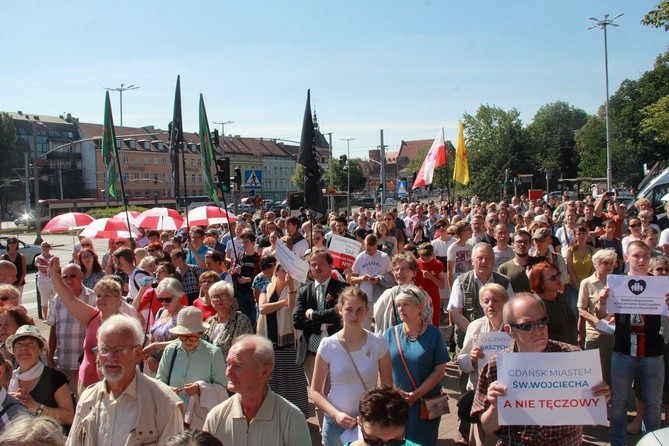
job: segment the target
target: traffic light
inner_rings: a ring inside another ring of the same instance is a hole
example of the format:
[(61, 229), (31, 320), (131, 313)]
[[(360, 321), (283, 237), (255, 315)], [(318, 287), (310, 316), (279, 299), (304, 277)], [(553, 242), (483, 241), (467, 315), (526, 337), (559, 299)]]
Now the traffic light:
[(238, 190), (241, 190), (241, 186), (242, 182), (241, 172), (240, 168), (235, 168), (234, 173), (235, 173), (234, 177), (234, 181), (237, 185), (238, 186)]
[(231, 190), (230, 173), (230, 159), (226, 157), (226, 158), (216, 160), (218, 180), (221, 188), (223, 192), (228, 192)]
[(379, 192), (383, 192), (383, 185), (381, 184), (379, 184), (378, 189)]
[(219, 133), (217, 129), (215, 129), (212, 133), (212, 138), (213, 146), (218, 147), (219, 145)]
[(339, 157), (341, 162), (344, 164), (348, 163), (347, 162), (347, 155), (342, 155)]

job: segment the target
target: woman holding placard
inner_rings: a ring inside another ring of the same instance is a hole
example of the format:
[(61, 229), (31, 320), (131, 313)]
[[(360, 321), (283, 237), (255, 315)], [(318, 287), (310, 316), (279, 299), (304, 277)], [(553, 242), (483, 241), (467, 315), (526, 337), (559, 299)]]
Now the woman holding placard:
[[(467, 391), (474, 391), (478, 382), (479, 370), (478, 364), (480, 359), (490, 359), (491, 354), (486, 355), (479, 342), (479, 336), (484, 333), (499, 332), (500, 336), (506, 336), (511, 346), (512, 340), (503, 330), (503, 323), (502, 310), (504, 305), (508, 300), (507, 290), (499, 284), (491, 283), (482, 287), (479, 292), (479, 302), (484, 312), (484, 316), (471, 322), (467, 328), (462, 349), (456, 361), (462, 372), (470, 374), (467, 385)], [(489, 446), (496, 444), (497, 436), (486, 434), (479, 424), (472, 423), (468, 440), (470, 444)], [(472, 399), (468, 405), (470, 411)]]

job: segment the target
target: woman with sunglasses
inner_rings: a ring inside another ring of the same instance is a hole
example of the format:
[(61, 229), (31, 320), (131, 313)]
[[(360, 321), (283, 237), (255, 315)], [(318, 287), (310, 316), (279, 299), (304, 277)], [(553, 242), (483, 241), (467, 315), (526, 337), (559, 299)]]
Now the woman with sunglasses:
[(216, 311), (215, 315), (206, 320), (208, 327), (205, 331), (204, 336), (207, 341), (219, 347), (226, 358), (234, 339), (244, 334), (254, 334), (254, 328), (247, 316), (239, 311), (235, 311), (235, 291), (232, 285), (225, 281), (218, 281), (209, 288), (209, 298)]
[(122, 299), (121, 288), (116, 280), (109, 278), (103, 278), (95, 285), (96, 303), (95, 307), (89, 305), (78, 298), (67, 285), (61, 276), (60, 258), (54, 256), (49, 265), (49, 275), (60, 299), (72, 316), (82, 325), (87, 327), (83, 345), (84, 353), (79, 370), (79, 386), (80, 392), (90, 385), (98, 382), (99, 378), (96, 368), (96, 355), (94, 351), (97, 347), (97, 331), (101, 324), (112, 315), (121, 314), (121, 307)]
[(171, 387), (184, 402), (184, 421), (192, 429), (202, 429), (207, 415), (212, 408), (229, 397), (226, 389), (227, 381), (225, 373), (225, 360), (219, 348), (201, 338), (206, 327), (203, 323), (202, 313), (195, 307), (186, 307), (178, 313), (176, 325), (169, 330), (179, 341), (170, 343), (165, 349), (155, 378)]
[(149, 331), (149, 343), (143, 350), (147, 366), (149, 371), (154, 373), (156, 372), (165, 347), (177, 337), (169, 330), (176, 326), (178, 314), (184, 307), (181, 303), (181, 298), (184, 293), (181, 283), (176, 278), (166, 278), (158, 284), (156, 289), (157, 301), (163, 306), (156, 313), (155, 320)]
[(295, 405), (302, 411), (307, 419), (309, 415), (308, 406), (307, 382), (302, 366), (296, 364), (296, 338), (292, 321), (292, 313), (295, 303), (299, 283), (291, 278), (285, 269), (275, 260), (271, 281), (259, 296), (258, 305), (260, 314), (257, 326), (257, 333), (267, 337), (272, 343), (274, 347), (275, 369), (282, 372), (273, 374), (270, 380), (270, 387), (273, 391), (282, 396)]
[(426, 294), (416, 287), (409, 287), (394, 298), (401, 323), (387, 329), (384, 335), (390, 354), (392, 366), (392, 380), (402, 391), (404, 397), (410, 406), (406, 435), (407, 439), (422, 445), (436, 445), (441, 417), (430, 420), (422, 420), (420, 414), (423, 397), (431, 397), (439, 395), (441, 391), (441, 383), (449, 357), (446, 345), (439, 329), (431, 324), (431, 316), (427, 317), (423, 309), (432, 303)]
[(579, 345), (577, 327), (578, 320), (576, 315), (571, 309), (566, 297), (563, 293), (564, 289), (564, 285), (561, 280), (561, 275), (557, 265), (548, 261), (543, 261), (534, 265), (529, 272), (530, 289), (542, 299), (546, 307), (546, 313), (550, 321), (548, 329), (548, 335), (549, 339), (574, 345)]
[(12, 262), (16, 267), (17, 272), (16, 277), (16, 281), (12, 284), (17, 287), (21, 296), (25, 283), (25, 278), (27, 270), (26, 259), (24, 255), (19, 252), (19, 240), (15, 237), (7, 237), (7, 243), (6, 252), (2, 255), (1, 259)]
[(216, 314), (216, 310), (211, 304), (208, 292), (212, 285), (221, 280), (219, 274), (213, 271), (206, 271), (199, 275), (200, 292), (199, 297), (193, 302), (193, 306), (201, 311), (205, 320)]
[[(133, 307), (137, 310), (138, 316), (144, 327), (145, 333), (148, 333), (149, 329), (154, 324), (156, 313), (162, 308), (162, 304), (157, 299), (156, 287), (161, 281), (167, 278), (174, 278), (181, 282), (181, 277), (172, 263), (164, 263), (157, 266), (155, 277), (153, 280), (141, 285), (135, 298), (132, 303)], [(180, 300), (181, 305), (186, 306), (188, 303), (187, 297), (184, 292)]]
[(408, 420), (409, 406), (398, 389), (390, 386), (385, 386), (368, 390), (361, 398), (358, 407), (358, 423), (362, 437), (350, 443), (346, 443), (345, 446), (417, 446), (419, 445), (405, 438), (406, 426)]
[(635, 217), (630, 219), (627, 226), (628, 235), (623, 238), (621, 242), (622, 246), (623, 256), (627, 255), (626, 254), (628, 245), (633, 241), (642, 240), (641, 227), (641, 220)]

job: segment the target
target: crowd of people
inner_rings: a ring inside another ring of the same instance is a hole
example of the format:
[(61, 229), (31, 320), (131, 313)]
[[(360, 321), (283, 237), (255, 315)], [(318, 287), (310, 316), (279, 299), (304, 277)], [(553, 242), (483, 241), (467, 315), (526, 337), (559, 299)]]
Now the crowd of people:
[[(387, 212), (381, 206), (312, 220), (303, 208), (295, 217), (288, 211), (245, 214), (224, 224), (172, 232), (145, 230), (135, 239), (110, 239), (105, 252), (96, 252), (92, 239), (79, 238), (67, 259), (52, 255), (48, 241), (41, 244), (42, 254), (36, 258), (37, 281), (50, 334), (46, 340), (20, 303), (26, 264), (14, 247), (0, 263), (0, 440), (31, 416), (40, 421), (40, 429), (58, 428), (53, 438), (73, 444), (249, 444), (306, 445), (312, 442), (307, 423), (311, 396), (324, 446), (371, 444), (436, 445), (441, 417), (427, 419), (421, 412), (426, 398), (440, 396), (447, 363), (459, 365), (462, 408), (458, 444), (541, 444), (541, 439), (561, 437), (568, 444), (580, 444), (583, 430), (578, 426), (499, 426), (496, 399), (507, 391), (496, 380), (496, 361), (486, 357), (477, 340), (481, 333), (506, 332), (513, 352), (598, 349), (604, 381), (593, 388), (594, 395), (610, 396), (611, 444), (624, 445), (627, 433), (658, 429), (669, 394), (665, 379), (669, 340), (669, 324), (664, 316), (607, 314), (608, 274), (669, 276), (669, 221), (656, 218), (647, 199), (634, 203), (638, 216), (626, 219), (626, 209), (614, 196), (604, 195), (598, 199), (533, 201), (523, 197), (491, 204), (475, 199), (449, 203), (406, 203)], [(362, 249), (350, 265), (335, 262), (331, 251), (338, 237), (358, 241)], [(291, 275), (295, 267), (277, 261), (277, 249), (288, 249), (309, 270), (306, 284)], [(633, 390), (637, 401), (637, 417), (628, 425), (625, 403)]]

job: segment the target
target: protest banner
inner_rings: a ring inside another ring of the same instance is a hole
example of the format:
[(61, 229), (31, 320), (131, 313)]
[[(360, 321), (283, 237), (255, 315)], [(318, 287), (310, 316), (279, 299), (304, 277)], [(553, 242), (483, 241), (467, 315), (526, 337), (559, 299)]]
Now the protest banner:
[(360, 252), (362, 248), (362, 244), (356, 240), (354, 240), (335, 234), (334, 234), (331, 239), (330, 245), (328, 250), (333, 258), (333, 268), (344, 269), (352, 267), (356, 257)]
[(507, 396), (498, 398), (498, 412), (500, 425), (594, 425), (607, 423), (606, 397), (594, 397), (591, 387), (602, 382), (600, 358), (597, 350), (569, 352), (547, 352), (533, 353), (505, 352), (497, 354), (497, 381), (507, 387)]
[(306, 283), (309, 267), (308, 263), (303, 260), (290, 250), (284, 242), (277, 239), (275, 256), (278, 262), (284, 267), (291, 277), (302, 284)]
[(661, 276), (607, 275), (607, 285), (609, 289), (609, 296), (606, 303), (607, 312), (611, 314), (617, 313), (630, 314), (663, 315), (668, 315), (669, 313), (665, 300), (665, 295), (669, 289), (669, 278)]
[(479, 373), (488, 362), (493, 357), (501, 351), (510, 347), (513, 346), (514, 341), (506, 332), (500, 331), (479, 333), (473, 343), (483, 350), (485, 356), (478, 359), (477, 364)]

